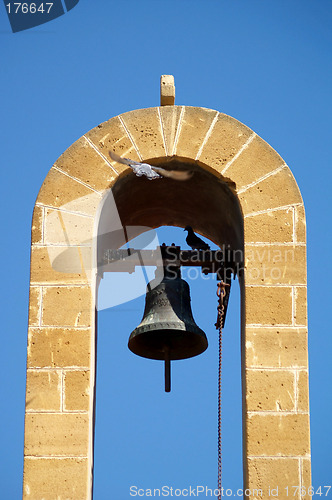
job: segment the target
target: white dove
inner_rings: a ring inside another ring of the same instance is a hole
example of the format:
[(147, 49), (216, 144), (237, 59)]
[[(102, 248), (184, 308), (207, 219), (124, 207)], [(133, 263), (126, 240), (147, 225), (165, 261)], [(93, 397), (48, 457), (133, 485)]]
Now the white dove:
[(119, 163), (125, 164), (131, 167), (136, 176), (146, 176), (150, 181), (157, 178), (168, 177), (177, 180), (181, 181), (188, 180), (193, 175), (192, 172), (186, 171), (165, 170), (163, 168), (150, 165), (150, 164), (138, 162), (127, 158), (121, 157), (112, 151), (108, 151), (111, 159)]

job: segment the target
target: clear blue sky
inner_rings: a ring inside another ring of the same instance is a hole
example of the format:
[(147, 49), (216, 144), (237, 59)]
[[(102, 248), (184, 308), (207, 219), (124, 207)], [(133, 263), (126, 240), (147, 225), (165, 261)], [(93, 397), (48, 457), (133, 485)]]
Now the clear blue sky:
[[(0, 6), (1, 102), (2, 242), (1, 249), (3, 263), (1, 297), (3, 303), (1, 381), (1, 497), (9, 500), (21, 497), (30, 235), (32, 209), (39, 189), (49, 169), (62, 152), (87, 131), (111, 117), (130, 110), (159, 105), (159, 79), (161, 74), (174, 74), (176, 84), (176, 103), (211, 108), (229, 114), (247, 125), (279, 152), (294, 173), (305, 202), (308, 231), (308, 267), (310, 394), (313, 482), (315, 486), (331, 484), (331, 416), (332, 406), (331, 365), (332, 345), (330, 312), (331, 308), (331, 47), (332, 5), (330, 0), (153, 0), (93, 1), (82, 0), (69, 13), (45, 25), (12, 35), (4, 6)], [(165, 484), (180, 488), (199, 483), (216, 487), (216, 397), (217, 367), (215, 321), (215, 282), (191, 283), (194, 317), (208, 335), (210, 346), (205, 355), (173, 365), (173, 393), (166, 395), (162, 390), (162, 364), (133, 356), (126, 348), (127, 336), (140, 320), (143, 309), (142, 299), (100, 313), (95, 492), (95, 500), (128, 499), (130, 484), (155, 487)], [(242, 487), (241, 468), (238, 292), (235, 284), (225, 331), (224, 372), (224, 485), (232, 488)], [(161, 240), (183, 242), (183, 231), (160, 233)], [(117, 335), (110, 335), (110, 322), (118, 327)]]

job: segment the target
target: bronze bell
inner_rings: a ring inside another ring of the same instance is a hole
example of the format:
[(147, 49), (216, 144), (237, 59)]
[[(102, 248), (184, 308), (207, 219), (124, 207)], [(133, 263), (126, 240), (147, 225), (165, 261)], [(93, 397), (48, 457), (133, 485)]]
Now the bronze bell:
[(145, 358), (165, 360), (165, 391), (170, 393), (170, 361), (189, 358), (200, 354), (206, 350), (208, 343), (206, 335), (196, 324), (193, 318), (190, 303), (190, 292), (188, 283), (181, 278), (180, 268), (167, 269), (165, 266), (163, 280), (158, 284), (159, 280), (152, 280), (147, 287), (145, 308), (143, 318), (138, 327), (131, 333), (128, 344), (129, 349), (134, 353)]

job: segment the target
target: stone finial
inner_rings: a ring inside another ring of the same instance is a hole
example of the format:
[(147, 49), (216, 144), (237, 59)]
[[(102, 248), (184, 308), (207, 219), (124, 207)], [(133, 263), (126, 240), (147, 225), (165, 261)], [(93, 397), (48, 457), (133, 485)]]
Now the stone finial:
[(175, 93), (174, 76), (172, 75), (161, 75), (160, 84), (160, 105), (163, 106), (170, 105), (174, 105), (175, 101)]

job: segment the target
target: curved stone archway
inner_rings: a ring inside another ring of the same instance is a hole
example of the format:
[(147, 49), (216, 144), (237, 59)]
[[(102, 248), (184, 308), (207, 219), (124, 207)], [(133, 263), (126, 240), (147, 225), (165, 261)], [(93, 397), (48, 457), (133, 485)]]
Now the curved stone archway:
[[(243, 297), (242, 345), (244, 408), (244, 471), (246, 488), (263, 488), (264, 498), (268, 498), (268, 487), (310, 486), (310, 474), (306, 296), (305, 218), (302, 198), (291, 172), (280, 156), (250, 129), (233, 118), (210, 109), (180, 106), (164, 106), (128, 112), (99, 125), (74, 143), (51, 168), (39, 193), (34, 210), (32, 232), (30, 306), (29, 319), (25, 440), (24, 498), (91, 498), (93, 461), (93, 418), (95, 375), (96, 237), (103, 203), (111, 188), (118, 208), (119, 224), (156, 226), (166, 224), (183, 226), (194, 210), (196, 221), (194, 229), (218, 244), (226, 243), (235, 248), (245, 248), (245, 281), (242, 285)], [(166, 168), (189, 168), (195, 171), (192, 180), (177, 186), (170, 180), (149, 181), (135, 178), (129, 168), (111, 161), (108, 156), (109, 149), (135, 160), (151, 161)], [(64, 249), (69, 250), (69, 268), (60, 270), (52, 264)], [(151, 212), (146, 201), (147, 192), (154, 208)], [(167, 197), (162, 186), (167, 184)]]

